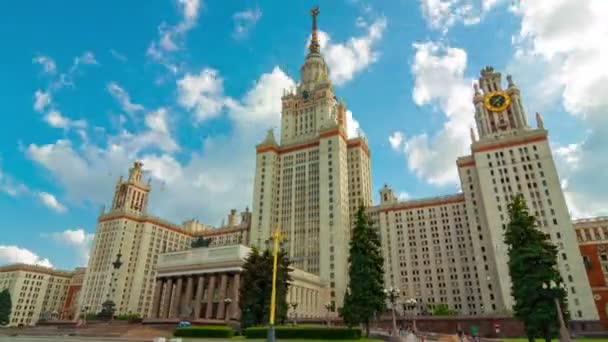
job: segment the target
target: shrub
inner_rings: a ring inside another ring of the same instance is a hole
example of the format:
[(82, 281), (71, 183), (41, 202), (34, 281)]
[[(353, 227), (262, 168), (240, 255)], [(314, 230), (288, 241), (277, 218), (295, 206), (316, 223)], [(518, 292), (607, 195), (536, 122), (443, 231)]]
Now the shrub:
[[(275, 326), (275, 335), (277, 339), (285, 339), (336, 340), (360, 339), (362, 335), (362, 330), (357, 328), (335, 327), (311, 326)], [(244, 336), (249, 339), (264, 338), (267, 336), (267, 327), (249, 327), (244, 330)]]
[(122, 314), (117, 316), (116, 319), (119, 320), (123, 321), (127, 321), (130, 323), (140, 323), (142, 322), (142, 318), (137, 314), (133, 314), (129, 313), (127, 314)]
[(231, 338), (233, 335), (233, 330), (226, 326), (191, 326), (187, 327), (177, 328), (174, 333), (174, 336), (179, 337), (192, 337), (215, 338)]

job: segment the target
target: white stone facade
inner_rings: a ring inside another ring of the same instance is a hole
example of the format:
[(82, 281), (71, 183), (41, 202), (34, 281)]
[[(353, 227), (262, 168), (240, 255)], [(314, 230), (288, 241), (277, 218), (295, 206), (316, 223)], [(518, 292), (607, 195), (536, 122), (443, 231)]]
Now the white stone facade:
[(264, 248), (272, 230), (278, 227), (285, 236), (284, 243), (295, 268), (320, 276), (321, 281), (329, 283), (331, 290), (331, 298), (336, 308), (341, 306), (347, 283), (348, 259), (348, 244), (350, 237), (351, 216), (359, 205), (371, 205), (371, 179), (369, 150), (365, 138), (347, 138), (346, 107), (343, 101), (338, 101), (328, 76), (328, 68), (319, 50), (314, 27), (310, 50), (301, 69), (301, 82), (296, 89), (286, 90), (282, 98), (282, 110), (280, 136), (281, 140), (278, 144), (271, 129), (264, 141), (257, 145), (256, 169), (254, 183), (250, 239), (253, 246)]
[(62, 313), (68, 290), (74, 273), (72, 272), (56, 270), (50, 268), (39, 266), (20, 264), (6, 266), (0, 267), (0, 291), (8, 289), (11, 296), (12, 305), (9, 326), (28, 325), (35, 325), (39, 319), (59, 319)]
[[(501, 313), (510, 310), (513, 304), (504, 234), (508, 220), (508, 204), (517, 193), (523, 193), (532, 215), (536, 215), (539, 228), (548, 234), (559, 249), (558, 266), (568, 288), (569, 308), (573, 319), (595, 321), (598, 317), (573, 228), (541, 117), (537, 114), (537, 128), (530, 128), (520, 98), (520, 91), (508, 76), (508, 89), (502, 90), (501, 75), (490, 68), (484, 68), (474, 93), (478, 139), (472, 131), (471, 155), (458, 158), (457, 163), (462, 193), (442, 199), (430, 199), (397, 203), (389, 188), (381, 191), (382, 203), (370, 210), (382, 235), (387, 270), (386, 281), (407, 291), (402, 295), (421, 299), (425, 304), (444, 303), (452, 308), (466, 314)], [(412, 256), (424, 259), (426, 254), (430, 260), (428, 264), (412, 261)], [(425, 280), (425, 287), (417, 292), (416, 283)]]

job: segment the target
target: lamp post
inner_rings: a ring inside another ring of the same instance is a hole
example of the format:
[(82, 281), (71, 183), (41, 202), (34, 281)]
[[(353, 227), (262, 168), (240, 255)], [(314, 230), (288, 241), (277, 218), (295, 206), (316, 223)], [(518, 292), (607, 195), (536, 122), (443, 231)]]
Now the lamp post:
[(298, 304), (297, 302), (294, 302), (289, 304), (293, 311), (293, 324), (294, 326), (297, 325), (297, 308)]
[(225, 307), (225, 320), (227, 323), (230, 319), (230, 304), (232, 303), (232, 299), (230, 298), (226, 298), (224, 299)]
[(396, 302), (399, 297), (399, 289), (394, 288), (390, 288), (388, 289), (384, 289), (384, 292), (387, 296), (391, 304), (392, 322), (392, 331), (391, 336), (396, 338), (399, 339), (397, 326), (396, 321), (396, 317), (395, 310)]
[(416, 323), (416, 316), (417, 300), (414, 298), (407, 298), (403, 304), (404, 310), (411, 310), (412, 312), (412, 330), (415, 334), (417, 330)]
[(273, 266), (272, 283), (271, 300), (270, 307), (269, 324), (267, 336), (267, 342), (274, 342), (275, 340), (274, 322), (275, 322), (276, 296), (276, 283), (278, 263), (278, 257), (279, 243), (282, 238), (278, 227), (272, 232), (271, 238), (273, 241)]
[(566, 325), (564, 320), (560, 302), (559, 290), (565, 290), (565, 285), (562, 283), (556, 283), (553, 279), (548, 283), (543, 283), (542, 287), (548, 294), (553, 300), (556, 307), (557, 314), (560, 328), (559, 329), (559, 338), (560, 342), (569, 342), (571, 341), (569, 332)]
[(332, 308), (332, 304), (330, 303), (326, 303), (328, 304), (324, 304), (326, 305), (324, 306), (327, 311), (327, 325), (330, 326), (330, 313)]

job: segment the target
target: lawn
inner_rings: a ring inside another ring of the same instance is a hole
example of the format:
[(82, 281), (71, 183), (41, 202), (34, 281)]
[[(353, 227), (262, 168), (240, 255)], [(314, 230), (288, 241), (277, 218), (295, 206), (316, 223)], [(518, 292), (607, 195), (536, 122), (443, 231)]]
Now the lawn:
[[(602, 338), (575, 338), (574, 341), (579, 342), (608, 342), (608, 339)], [(524, 338), (512, 339), (507, 338), (503, 338), (502, 341), (505, 342), (528, 342), (528, 339)], [(535, 342), (544, 342), (544, 339), (536, 339)], [(552, 342), (557, 342), (560, 340), (556, 339), (553, 339)]]

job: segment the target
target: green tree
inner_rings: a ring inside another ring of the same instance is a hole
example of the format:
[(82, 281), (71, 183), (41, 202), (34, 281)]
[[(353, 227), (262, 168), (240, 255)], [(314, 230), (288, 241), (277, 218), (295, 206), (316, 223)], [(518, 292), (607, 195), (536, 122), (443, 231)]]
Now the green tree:
[[(270, 250), (260, 251), (254, 247), (243, 266), (243, 271), (241, 275), (244, 286), (241, 287), (239, 297), (239, 304), (241, 311), (241, 327), (245, 328), (249, 326), (263, 325), (267, 324), (269, 320), (270, 304), (270, 299), (272, 288), (273, 255)], [(290, 268), (291, 262), (284, 251), (280, 251), (278, 255), (278, 266), (276, 286), (276, 303), (275, 322), (284, 322), (287, 316), (288, 311), (287, 294), (291, 280), (290, 272), (293, 270)]]
[(381, 252), (380, 241), (377, 230), (373, 228), (364, 207), (360, 207), (356, 214), (356, 222), (352, 232), (348, 262), (349, 262), (349, 285), (345, 294), (343, 307), (339, 309), (339, 313), (348, 327), (363, 323), (366, 330), (366, 336), (369, 336), (369, 328), (370, 322), (376, 313), (381, 312), (386, 306), (386, 296), (384, 292), (384, 281), (383, 258)]
[(10, 318), (12, 303), (10, 293), (8, 289), (4, 289), (4, 290), (0, 292), (0, 325), (6, 325), (10, 323)]
[(554, 298), (558, 298), (565, 316), (569, 316), (566, 310), (566, 291), (562, 288), (546, 290), (542, 286), (551, 282), (562, 283), (562, 278), (557, 268), (557, 247), (550, 242), (549, 235), (536, 228), (536, 218), (530, 215), (523, 195), (518, 194), (509, 206), (509, 213), (510, 221), (505, 233), (505, 242), (508, 248), (508, 260), (509, 273), (512, 281), (511, 292), (515, 302), (513, 307), (514, 315), (524, 323), (528, 339), (532, 342), (537, 337), (541, 337), (548, 341), (557, 334), (559, 328)]
[(192, 240), (191, 245), (192, 248), (198, 248), (209, 247), (209, 245), (211, 241), (211, 239), (207, 239), (203, 237), (199, 237), (197, 238)]
[(453, 316), (458, 314), (458, 312), (454, 310), (450, 309), (448, 305), (444, 303), (442, 303), (433, 307), (432, 311), (432, 315), (435, 316)]
[(102, 309), (97, 315), (98, 318), (102, 320), (111, 320), (114, 315), (115, 311), (115, 303), (111, 300), (106, 300), (106, 301), (102, 303)]

